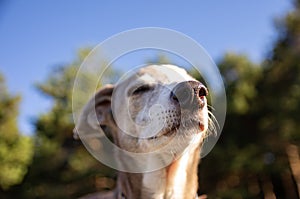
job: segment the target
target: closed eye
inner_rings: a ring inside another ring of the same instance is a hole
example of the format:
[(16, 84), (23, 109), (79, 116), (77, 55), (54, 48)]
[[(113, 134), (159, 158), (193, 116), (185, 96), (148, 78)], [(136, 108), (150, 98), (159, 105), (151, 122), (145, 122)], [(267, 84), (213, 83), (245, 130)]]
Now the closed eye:
[(132, 95), (139, 95), (146, 92), (150, 91), (152, 88), (150, 85), (143, 85), (139, 87), (132, 92)]

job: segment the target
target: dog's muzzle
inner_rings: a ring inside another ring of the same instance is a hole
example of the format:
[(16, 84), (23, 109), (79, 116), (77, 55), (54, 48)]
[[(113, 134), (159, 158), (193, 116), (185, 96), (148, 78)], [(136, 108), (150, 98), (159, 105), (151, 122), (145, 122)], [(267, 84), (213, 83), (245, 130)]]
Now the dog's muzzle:
[(175, 86), (171, 92), (170, 97), (173, 101), (180, 104), (181, 108), (186, 109), (193, 110), (196, 108), (198, 108), (202, 109), (205, 105), (206, 101), (205, 102), (205, 98), (208, 94), (208, 91), (206, 87), (201, 83), (197, 81), (186, 81), (180, 83)]

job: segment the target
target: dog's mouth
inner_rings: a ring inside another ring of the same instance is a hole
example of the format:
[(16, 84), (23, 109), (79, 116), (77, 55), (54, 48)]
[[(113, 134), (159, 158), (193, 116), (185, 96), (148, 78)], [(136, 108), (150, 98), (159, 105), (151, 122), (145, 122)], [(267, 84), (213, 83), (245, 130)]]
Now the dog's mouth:
[[(196, 130), (192, 132), (202, 133), (201, 132), (205, 131), (205, 127), (206, 129), (204, 122), (198, 121), (192, 121), (188, 122), (193, 124), (191, 125), (186, 126), (181, 123), (177, 123), (175, 124), (170, 128), (164, 130), (160, 132), (156, 135), (148, 138), (146, 139), (152, 140), (157, 139), (162, 137), (166, 137), (170, 138), (174, 137), (179, 130), (181, 125), (186, 127), (181, 127), (183, 128), (197, 128), (198, 126), (198, 129), (194, 129)], [(188, 130), (190, 129), (186, 129)], [(185, 130), (184, 132), (186, 132)]]

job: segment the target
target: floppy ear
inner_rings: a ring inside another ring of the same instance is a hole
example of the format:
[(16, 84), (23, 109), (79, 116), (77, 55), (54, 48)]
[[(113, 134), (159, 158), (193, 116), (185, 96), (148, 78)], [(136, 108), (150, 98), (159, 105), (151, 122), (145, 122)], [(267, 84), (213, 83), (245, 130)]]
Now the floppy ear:
[(95, 119), (95, 113), (96, 115), (97, 122), (96, 120), (97, 125), (111, 125), (115, 122), (113, 120), (112, 122), (111, 105), (111, 99), (114, 87), (114, 86), (109, 84), (107, 85), (106, 85), (99, 90), (94, 97), (94, 108), (95, 112), (89, 113), (88, 118), (88, 122), (92, 125), (94, 125)]
[(89, 101), (83, 109), (81, 113), (77, 124), (74, 130), (74, 137), (76, 137), (80, 132), (80, 136), (87, 137), (100, 137), (105, 136), (101, 132), (100, 128), (102, 127), (102, 129), (107, 136), (111, 137), (110, 133), (111, 129), (114, 129), (114, 125), (115, 123), (112, 116), (111, 109), (111, 98), (114, 86), (109, 84), (101, 88)]

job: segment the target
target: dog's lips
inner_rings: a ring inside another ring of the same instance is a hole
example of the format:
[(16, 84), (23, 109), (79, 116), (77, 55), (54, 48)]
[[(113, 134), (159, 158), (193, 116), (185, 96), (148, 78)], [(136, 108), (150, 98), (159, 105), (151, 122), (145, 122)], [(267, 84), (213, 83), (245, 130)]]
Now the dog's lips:
[(181, 125), (186, 126), (185, 122), (186, 123), (189, 123), (190, 128), (198, 128), (194, 130), (196, 130), (197, 134), (205, 131), (207, 127), (206, 123), (201, 119), (201, 115), (197, 116), (196, 115), (193, 119), (183, 118), (190, 121), (183, 121), (176, 123), (175, 122), (171, 128), (167, 128), (160, 132), (155, 135), (155, 136), (150, 137), (146, 138), (150, 140), (155, 139), (157, 139), (163, 137), (171, 137), (175, 135), (178, 130), (179, 130)]
[(201, 132), (203, 132), (205, 129), (205, 125), (203, 123), (199, 122), (199, 127)]
[[(149, 138), (147, 139), (156, 139), (164, 136), (166, 137), (170, 137), (174, 135), (179, 128), (180, 125), (176, 125), (174, 126), (169, 130), (165, 131)], [(200, 133), (204, 131), (205, 131), (205, 125), (201, 122), (199, 120), (198, 125), (200, 131), (198, 132)]]

